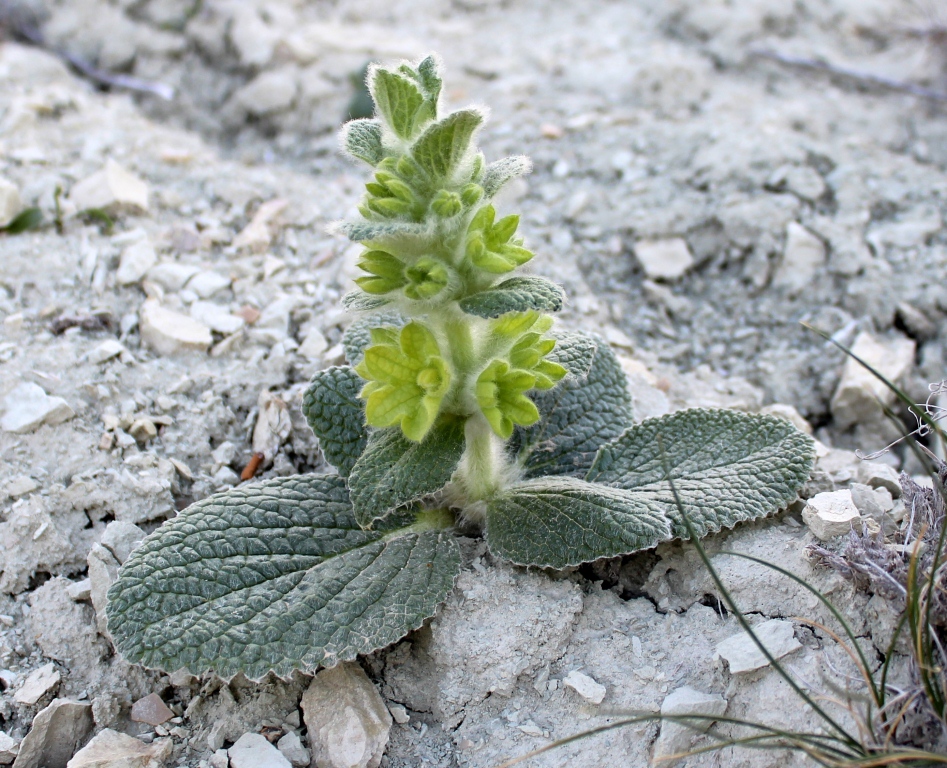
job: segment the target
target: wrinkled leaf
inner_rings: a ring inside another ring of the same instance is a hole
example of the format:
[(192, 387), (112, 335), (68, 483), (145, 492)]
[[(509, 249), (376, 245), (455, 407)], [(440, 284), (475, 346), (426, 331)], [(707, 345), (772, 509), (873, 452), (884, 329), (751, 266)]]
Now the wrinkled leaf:
[(649, 507), (670, 517), (674, 537), (688, 536), (667, 481), (661, 453), (662, 444), (671, 474), (685, 510), (700, 537), (743, 521), (756, 519), (773, 513), (792, 502), (801, 486), (808, 480), (814, 461), (812, 440), (787, 421), (766, 415), (753, 415), (729, 410), (691, 409), (644, 421), (601, 448), (587, 476), (587, 480), (626, 490)]
[(566, 333), (561, 336), (549, 359), (566, 367), (571, 373), (551, 390), (530, 394), (540, 412), (540, 421), (528, 428), (516, 430), (513, 449), (519, 451), (518, 460), (524, 468), (527, 476), (562, 475), (583, 476), (592, 464), (596, 453), (603, 444), (616, 437), (632, 424), (632, 404), (624, 373), (607, 343), (600, 338), (578, 333)]
[(36, 207), (30, 207), (22, 211), (16, 216), (6, 225), (0, 228), (0, 232), (4, 232), (12, 235), (39, 228), (43, 222), (43, 215), (41, 210)]
[(486, 198), (492, 198), (507, 183), (513, 179), (530, 173), (532, 165), (528, 157), (522, 156), (512, 156), (503, 158), (488, 165), (481, 182)]
[(421, 443), (409, 441), (399, 429), (386, 429), (373, 432), (364, 451), (353, 468), (349, 480), (351, 496), (356, 518), (361, 525), (369, 525), (375, 520), (384, 518), (393, 510), (419, 500), (440, 490), (449, 482), (463, 453), (465, 445), (463, 422), (452, 420), (436, 424)]
[(380, 68), (374, 70), (370, 77), (369, 86), (378, 111), (398, 136), (404, 139), (410, 139), (415, 129), (417, 115), (425, 100), (423, 95), (415, 83), (401, 75)]
[(370, 331), (372, 328), (387, 327), (399, 328), (405, 324), (406, 320), (400, 313), (393, 311), (388, 311), (361, 317), (352, 322), (343, 334), (342, 343), (346, 359), (353, 367), (363, 360), (365, 350), (371, 343)]
[(340, 476), (347, 477), (356, 461), (364, 450), (368, 439), (368, 431), (365, 423), (364, 404), (357, 395), (365, 383), (351, 367), (341, 366), (317, 371), (304, 394), (302, 408), (310, 427), (319, 439), (321, 449), (327, 461), (338, 469)]
[(420, 62), (417, 69), (418, 76), (422, 86), (426, 93), (428, 100), (435, 104), (439, 97), (442, 86), (442, 80), (439, 70), (438, 60), (434, 57), (429, 55)]
[(507, 279), (489, 289), (469, 296), (460, 301), (460, 308), (466, 313), (485, 318), (495, 318), (510, 312), (522, 312), (530, 310), (557, 312), (562, 308), (564, 294), (559, 285), (539, 277), (521, 276)]
[(311, 672), (391, 644), (422, 624), (446, 597), (459, 570), (459, 551), (450, 531), (435, 527), (449, 522), (439, 520), (376, 531), (362, 530), (355, 520), (343, 480), (337, 476), (313, 475), (276, 479), (227, 491), (197, 502), (149, 536), (127, 560), (109, 593), (108, 626), (118, 649), (131, 661), (170, 672), (183, 667), (194, 673), (212, 671), (225, 678), (240, 672), (255, 680), (271, 672), (284, 677), (296, 670)]
[(455, 112), (438, 122), (428, 127), (413, 146), (412, 153), (417, 163), (435, 179), (442, 179), (449, 176), (455, 169), (470, 147), (471, 138), (478, 127), (483, 123), (484, 117), (481, 112), (471, 109)]
[(425, 235), (429, 232), (424, 225), (404, 222), (350, 221), (337, 223), (330, 230), (346, 237), (354, 242), (374, 241), (383, 242), (408, 238), (417, 238)]
[(605, 557), (612, 557), (652, 547), (671, 536), (669, 521), (661, 511), (654, 510), (627, 492), (569, 477), (544, 477), (516, 484), (488, 503), (486, 517), (486, 538), (491, 553), (521, 565), (562, 568)]
[(369, 311), (381, 308), (390, 303), (388, 299), (382, 296), (374, 296), (359, 290), (346, 293), (342, 298), (342, 305), (345, 310), (352, 312), (356, 312)]
[(375, 119), (360, 119), (347, 122), (342, 128), (342, 146), (348, 154), (373, 166), (377, 165), (385, 156), (382, 144), (382, 133), (381, 124)]

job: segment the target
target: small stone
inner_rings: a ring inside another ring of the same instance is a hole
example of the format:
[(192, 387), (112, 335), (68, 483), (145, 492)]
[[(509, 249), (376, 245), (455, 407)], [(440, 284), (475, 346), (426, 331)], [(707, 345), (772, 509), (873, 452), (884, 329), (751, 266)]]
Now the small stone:
[(289, 109), (295, 100), (298, 91), (297, 76), (297, 69), (293, 64), (262, 72), (235, 93), (233, 101), (249, 114), (258, 117), (274, 114)]
[(328, 343), (324, 335), (317, 329), (313, 328), (308, 333), (299, 348), (298, 353), (310, 360), (315, 361), (321, 360), (323, 354), (328, 348)]
[(240, 330), (245, 326), (245, 322), (242, 318), (230, 313), (226, 308), (213, 302), (197, 301), (191, 305), (190, 311), (191, 317), (216, 332), (229, 335)]
[(853, 501), (851, 490), (843, 490), (820, 493), (808, 500), (802, 514), (803, 520), (815, 536), (821, 540), (826, 541), (835, 537), (848, 534), (852, 528), (852, 524), (859, 519), (860, 515)]
[[(882, 415), (883, 411), (879, 402), (889, 405), (894, 402), (895, 395), (867, 369), (851, 357), (847, 357), (839, 383), (829, 405), (838, 429), (845, 429), (858, 423), (872, 420)], [(852, 353), (873, 368), (890, 381), (896, 384), (909, 372), (914, 361), (915, 351), (915, 341), (898, 336), (890, 340), (880, 341), (866, 332), (860, 332), (852, 347)]]
[(116, 520), (108, 523), (100, 544), (111, 552), (119, 564), (124, 564), (131, 553), (146, 538), (146, 533), (138, 526), (125, 520)]
[(937, 333), (937, 325), (925, 314), (907, 302), (900, 302), (896, 308), (896, 318), (911, 337), (920, 341), (925, 341), (934, 337)]
[(186, 284), (186, 288), (197, 294), (197, 296), (203, 299), (207, 299), (219, 292), (229, 287), (231, 283), (230, 279), (216, 272), (210, 271), (201, 271), (194, 275)]
[(116, 275), (116, 282), (122, 286), (137, 284), (157, 262), (157, 255), (153, 246), (149, 240), (143, 239), (126, 247), (122, 253), (119, 266)]
[(152, 693), (134, 702), (131, 712), (131, 720), (138, 722), (145, 723), (152, 726), (157, 726), (162, 724), (174, 717), (174, 713), (156, 693)]
[(167, 290), (176, 292), (182, 289), (188, 281), (200, 271), (198, 267), (171, 262), (164, 262), (156, 265), (147, 271), (147, 279), (160, 285)]
[(144, 211), (148, 211), (148, 185), (110, 158), (103, 169), (74, 185), (70, 193), (70, 199), (78, 211), (93, 209), (106, 209), (113, 210), (120, 207), (128, 207)]
[(76, 602), (87, 601), (91, 599), (91, 579), (87, 578), (77, 582), (72, 583), (67, 589), (70, 598)]
[(776, 191), (786, 190), (805, 200), (813, 202), (822, 197), (827, 190), (827, 186), (822, 176), (813, 168), (809, 166), (786, 165), (777, 169), (767, 182), (766, 186)]
[(231, 244), (239, 249), (246, 249), (257, 253), (265, 251), (272, 241), (279, 218), (288, 205), (288, 200), (278, 198), (261, 204), (246, 227), (237, 236)]
[(693, 265), (694, 261), (687, 244), (683, 237), (657, 240), (638, 240), (634, 246), (634, 252), (647, 277), (654, 280), (674, 280), (684, 275)]
[(821, 239), (797, 222), (791, 220), (786, 228), (786, 243), (782, 259), (776, 270), (772, 283), (774, 288), (784, 289), (791, 297), (810, 285), (818, 270), (825, 264), (826, 256), (825, 246)]
[(140, 418), (135, 420), (129, 428), (128, 433), (140, 444), (144, 444), (156, 438), (157, 436), (157, 428), (152, 420), (145, 418)]
[(571, 671), (563, 680), (563, 684), (574, 689), (581, 697), (594, 704), (600, 704), (603, 700), (607, 691), (606, 687), (602, 685), (586, 674), (576, 671)]
[(564, 137), (564, 131), (560, 126), (549, 123), (545, 123), (540, 126), (540, 133), (544, 138), (557, 139)]
[(229, 487), (234, 487), (240, 483), (240, 477), (234, 470), (229, 467), (222, 467), (213, 474), (212, 479), (218, 488)]
[(6, 227), (20, 213), (23, 207), (18, 187), (14, 184), (6, 179), (0, 178), (0, 227)]
[(20, 744), (20, 749), (14, 764), (15, 768), (65, 768), (75, 752), (76, 745), (83, 743), (93, 730), (92, 704), (66, 699), (56, 699), (34, 717), (30, 731)]
[(262, 735), (255, 733), (245, 733), (237, 741), (228, 751), (231, 768), (291, 768), (291, 764), (287, 758)]
[(388, 709), (392, 716), (396, 724), (407, 724), (411, 719), (406, 707), (398, 703), (388, 702)]
[(762, 408), (760, 412), (764, 414), (772, 415), (790, 422), (805, 434), (812, 435), (813, 431), (812, 427), (809, 423), (793, 406), (779, 403), (775, 403)]
[(851, 483), (849, 487), (854, 505), (862, 516), (870, 518), (878, 522), (882, 521), (885, 514), (891, 511), (894, 507), (894, 502), (891, 492), (884, 488), (874, 489), (867, 485), (859, 483)]
[(307, 727), (314, 763), (322, 768), (378, 768), (388, 740), (392, 719), (381, 697), (360, 666), (353, 663), (342, 663), (332, 668), (322, 670), (315, 677), (303, 696), (301, 705)]
[(210, 329), (189, 317), (165, 308), (156, 301), (148, 299), (142, 306), (140, 313), (140, 330), (142, 341), (159, 354), (166, 355), (194, 351), (206, 352), (213, 340)]
[(5, 412), (0, 422), (0, 426), (5, 431), (21, 434), (36, 431), (42, 424), (55, 425), (75, 417), (75, 413), (63, 398), (48, 395), (40, 386), (29, 382), (21, 382), (10, 391), (4, 399)]
[[(770, 663), (748, 633), (742, 632), (719, 643), (716, 650), (718, 655), (727, 661), (732, 675), (749, 672), (765, 667)], [(772, 619), (753, 627), (754, 634), (767, 649), (774, 659), (778, 659), (802, 647), (795, 637), (792, 622), (780, 619)]]
[(242, 65), (256, 69), (264, 67), (271, 59), (280, 36), (279, 32), (264, 21), (254, 6), (238, 4), (235, 9), (229, 31), (230, 41), (239, 58)]
[(8, 765), (14, 762), (19, 750), (19, 742), (6, 733), (0, 732), (0, 765)]
[(682, 722), (662, 720), (660, 734), (655, 746), (654, 755), (655, 759), (685, 752), (689, 749), (696, 734), (707, 731), (711, 724), (709, 717), (724, 715), (729, 702), (721, 696), (713, 694), (706, 694), (686, 686), (677, 689), (669, 694), (664, 700), (661, 706), (661, 716), (702, 715), (708, 716), (708, 720), (695, 720), (686, 725)]
[(20, 475), (10, 480), (5, 487), (4, 490), (7, 495), (14, 498), (31, 493), (40, 487), (38, 483), (31, 477), (27, 475)]
[(292, 428), (292, 422), (287, 403), (282, 399), (263, 389), (258, 399), (259, 415), (252, 435), (252, 449), (254, 453), (263, 453), (265, 462), (271, 462), (279, 450), (280, 445), (288, 439)]
[(255, 324), (260, 319), (262, 312), (258, 309), (248, 305), (244, 305), (235, 314), (243, 319), (249, 325)]
[(110, 637), (107, 628), (106, 618), (107, 592), (117, 578), (118, 570), (120, 564), (112, 553), (100, 544), (94, 544), (87, 557), (88, 571), (90, 582), (90, 597), (96, 613), (96, 625), (99, 632), (104, 637)]
[(873, 488), (885, 488), (890, 492), (893, 498), (899, 498), (902, 493), (898, 471), (890, 466), (879, 462), (872, 462), (864, 461), (859, 464), (857, 468), (858, 481)]
[(89, 352), (86, 358), (90, 364), (100, 364), (116, 357), (128, 351), (117, 339), (108, 339)]
[(13, 698), (18, 703), (30, 706), (34, 705), (47, 694), (58, 686), (61, 680), (61, 675), (53, 663), (49, 663), (31, 672)]
[(289, 731), (279, 739), (276, 745), (281, 754), (296, 768), (305, 768), (310, 765), (311, 759), (309, 751), (302, 744), (297, 734), (293, 731)]
[(173, 749), (171, 740), (162, 740), (149, 744), (126, 734), (107, 728), (100, 732), (68, 762), (66, 768), (163, 768)]
[(226, 749), (217, 749), (209, 760), (210, 768), (229, 768), (230, 764), (228, 752)]

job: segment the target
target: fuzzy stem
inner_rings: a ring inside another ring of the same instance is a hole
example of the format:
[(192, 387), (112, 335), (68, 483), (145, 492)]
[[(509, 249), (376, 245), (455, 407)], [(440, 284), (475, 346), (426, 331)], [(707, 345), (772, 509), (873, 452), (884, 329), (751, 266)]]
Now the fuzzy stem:
[(503, 449), (504, 443), (494, 434), (485, 418), (479, 413), (468, 418), (465, 425), (466, 448), (459, 466), (459, 479), (468, 502), (480, 502), (493, 496), (502, 485), (507, 466)]

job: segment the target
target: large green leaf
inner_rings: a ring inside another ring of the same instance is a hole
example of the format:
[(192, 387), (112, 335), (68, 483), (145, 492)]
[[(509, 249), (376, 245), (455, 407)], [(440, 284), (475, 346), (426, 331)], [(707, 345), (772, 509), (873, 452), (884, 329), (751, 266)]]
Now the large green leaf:
[(364, 451), (352, 469), (349, 481), (352, 502), (356, 517), (360, 524), (368, 526), (375, 520), (384, 518), (392, 511), (440, 491), (450, 480), (464, 451), (465, 443), (463, 422), (459, 420), (447, 420), (435, 425), (421, 443), (410, 442), (397, 427), (373, 432)]
[(488, 503), (486, 517), (486, 539), (492, 553), (521, 565), (563, 568), (604, 557), (612, 557), (652, 547), (671, 536), (669, 521), (661, 511), (652, 509), (627, 492), (569, 477), (543, 477), (516, 484)]
[(119, 651), (132, 661), (170, 672), (183, 667), (194, 673), (212, 671), (226, 678), (240, 672), (256, 680), (271, 671), (285, 677), (295, 670), (314, 671), (391, 644), (422, 624), (446, 597), (459, 570), (459, 552), (443, 513), (429, 513), (416, 523), (372, 531), (362, 530), (355, 520), (343, 480), (337, 476), (311, 475), (270, 480), (257, 485), (236, 488), (197, 502), (149, 536), (127, 560), (109, 593), (108, 626)]
[(424, 95), (415, 83), (403, 76), (381, 68), (373, 70), (369, 80), (369, 87), (379, 113), (398, 136), (404, 139), (410, 139), (416, 129), (418, 114), (425, 102)]
[(503, 158), (488, 165), (484, 173), (481, 183), (486, 199), (491, 198), (507, 183), (513, 179), (529, 173), (532, 167), (531, 162), (527, 156), (512, 156)]
[(550, 391), (530, 393), (540, 413), (540, 421), (528, 428), (519, 428), (514, 436), (513, 450), (519, 452), (517, 459), (529, 477), (552, 475), (583, 476), (592, 464), (596, 453), (602, 445), (616, 437), (632, 424), (632, 404), (624, 373), (607, 343), (600, 338), (582, 333), (567, 333), (559, 336), (557, 346), (548, 358), (567, 368), (571, 373)]
[(666, 477), (665, 461), (689, 519), (700, 537), (740, 522), (769, 515), (792, 502), (803, 484), (808, 480), (814, 462), (813, 441), (789, 422), (772, 416), (747, 414), (728, 410), (691, 409), (647, 420), (631, 428), (600, 450), (587, 476), (587, 480), (626, 490), (642, 503), (670, 517), (674, 537), (688, 537)]
[(354, 366), (361, 362), (365, 349), (371, 344), (370, 329), (384, 326), (399, 328), (406, 323), (406, 319), (399, 313), (395, 311), (387, 311), (361, 317), (352, 322), (343, 334), (342, 343), (347, 361)]
[(440, 180), (450, 176), (469, 149), (474, 132), (484, 122), (484, 115), (479, 111), (472, 108), (455, 112), (427, 128), (412, 147), (412, 153), (417, 163), (435, 179)]
[(382, 133), (381, 124), (375, 119), (359, 119), (347, 122), (342, 129), (342, 146), (348, 154), (369, 164), (375, 166), (384, 158), (385, 154), (382, 144)]
[(312, 430), (319, 439), (321, 448), (326, 460), (338, 469), (340, 475), (347, 477), (356, 461), (364, 450), (368, 439), (368, 430), (365, 423), (365, 407), (358, 394), (365, 383), (350, 366), (336, 366), (316, 372), (304, 395), (302, 409)]
[(469, 296), (460, 301), (460, 308), (466, 313), (485, 318), (495, 318), (510, 312), (523, 312), (531, 310), (558, 312), (562, 307), (564, 295), (560, 286), (541, 277), (527, 276), (518, 276), (506, 280), (488, 289)]

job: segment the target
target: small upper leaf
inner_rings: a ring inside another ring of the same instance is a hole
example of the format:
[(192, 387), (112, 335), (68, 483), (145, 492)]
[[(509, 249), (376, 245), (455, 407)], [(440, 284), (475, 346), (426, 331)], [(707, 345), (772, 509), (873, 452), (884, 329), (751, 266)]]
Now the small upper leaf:
[(4, 232), (10, 234), (19, 234), (26, 231), (39, 228), (43, 223), (43, 215), (41, 209), (37, 207), (30, 207), (23, 210), (17, 215), (7, 224), (0, 228), (0, 232)]
[(343, 334), (342, 343), (346, 359), (350, 364), (354, 366), (361, 362), (364, 356), (365, 349), (372, 344), (370, 332), (372, 328), (386, 327), (401, 328), (407, 321), (400, 313), (393, 311), (388, 311), (361, 317), (352, 322)]
[(360, 290), (356, 290), (348, 293), (343, 296), (342, 301), (343, 308), (351, 312), (357, 312), (368, 311), (378, 309), (390, 303), (388, 299), (383, 296), (376, 296), (368, 294)]
[(666, 478), (665, 461), (690, 521), (700, 537), (743, 521), (756, 519), (770, 514), (794, 501), (800, 487), (807, 481), (814, 462), (812, 440), (787, 421), (766, 415), (754, 415), (728, 410), (690, 409), (647, 420), (631, 428), (601, 449), (586, 479), (590, 481), (624, 489), (652, 509), (663, 512), (671, 519), (673, 536), (687, 538), (687, 533)]
[(360, 119), (347, 122), (342, 129), (342, 144), (344, 151), (353, 157), (361, 160), (373, 166), (377, 165), (385, 156), (382, 140), (382, 131), (381, 124), (375, 119)]
[(312, 475), (275, 479), (226, 491), (197, 502), (149, 536), (127, 560), (109, 592), (108, 625), (119, 651), (132, 661), (170, 672), (184, 667), (194, 673), (212, 671), (227, 679), (240, 671), (257, 680), (271, 671), (285, 678), (295, 670), (311, 672), (387, 646), (422, 624), (446, 597), (459, 570), (458, 546), (437, 513), (423, 513), (416, 522), (407, 519), (377, 531), (364, 531), (355, 520), (343, 479), (336, 476)]
[(403, 76), (382, 68), (376, 68), (370, 73), (369, 86), (378, 111), (395, 133), (401, 138), (410, 139), (414, 133), (417, 125), (418, 114), (425, 102), (424, 95), (415, 83)]
[(624, 373), (607, 343), (600, 338), (580, 333), (563, 333), (549, 359), (564, 366), (571, 373), (556, 388), (534, 394), (533, 399), (540, 413), (540, 421), (527, 429), (519, 429), (514, 439), (514, 449), (519, 451), (518, 459), (529, 477), (548, 475), (564, 475), (583, 476), (592, 464), (596, 453), (602, 445), (620, 434), (632, 424), (632, 404)]
[(356, 461), (364, 450), (368, 437), (364, 414), (364, 405), (357, 395), (365, 383), (350, 366), (329, 367), (316, 373), (304, 394), (302, 409), (312, 430), (319, 439), (321, 448), (326, 460), (338, 469), (340, 475), (347, 477)]
[(426, 91), (427, 99), (435, 105), (439, 97), (442, 86), (442, 79), (439, 70), (439, 62), (435, 56), (429, 55), (418, 64), (417, 71), (418, 77), (423, 89)]
[(429, 234), (426, 225), (408, 222), (388, 221), (346, 221), (335, 224), (330, 228), (331, 232), (340, 234), (355, 242), (380, 242), (397, 241), (403, 239), (416, 239)]
[(349, 480), (351, 495), (356, 518), (361, 525), (368, 526), (375, 520), (383, 518), (393, 510), (419, 500), (440, 490), (448, 483), (459, 462), (465, 446), (463, 422), (454, 420), (437, 423), (421, 443), (410, 442), (399, 429), (387, 429), (374, 432), (369, 439), (367, 447), (353, 468)]
[(486, 539), (491, 552), (520, 565), (563, 568), (605, 557), (611, 557), (649, 548), (670, 537), (670, 524), (662, 512), (653, 510), (626, 492), (568, 477), (544, 477), (516, 484), (488, 503), (486, 517)]
[(466, 109), (454, 113), (428, 127), (412, 147), (412, 153), (417, 163), (435, 179), (442, 179), (451, 175), (468, 151), (474, 131), (485, 121), (482, 113), (473, 109)]
[(562, 289), (554, 283), (539, 277), (527, 276), (520, 276), (507, 279), (491, 288), (464, 298), (460, 303), (460, 308), (466, 313), (485, 318), (494, 318), (506, 313), (533, 310), (557, 312), (561, 309), (564, 297)]
[(486, 198), (491, 198), (507, 183), (513, 179), (530, 173), (532, 166), (530, 159), (524, 156), (512, 156), (503, 158), (488, 165), (484, 172), (483, 178), (481, 182)]

